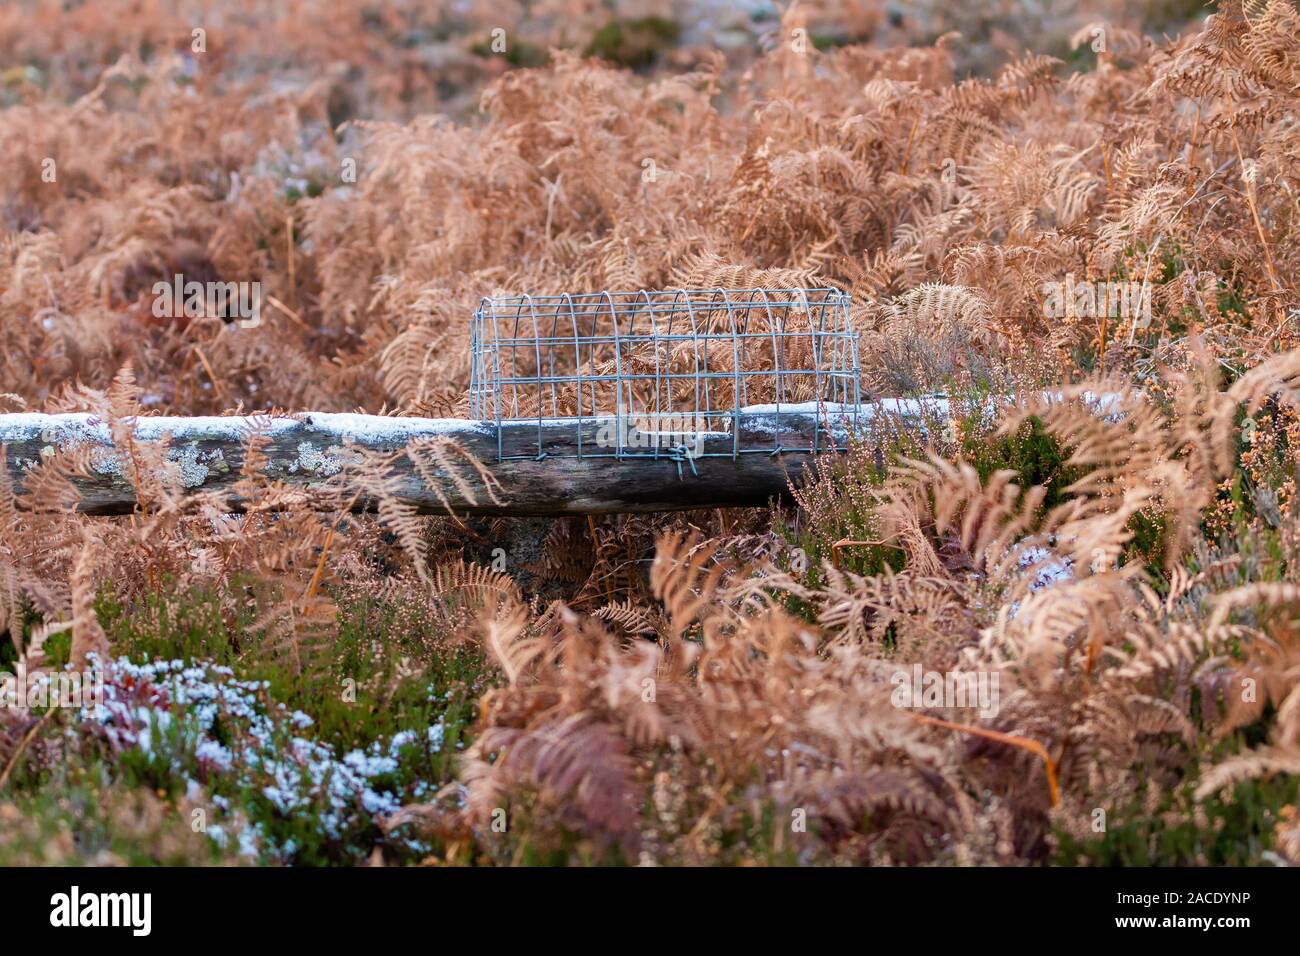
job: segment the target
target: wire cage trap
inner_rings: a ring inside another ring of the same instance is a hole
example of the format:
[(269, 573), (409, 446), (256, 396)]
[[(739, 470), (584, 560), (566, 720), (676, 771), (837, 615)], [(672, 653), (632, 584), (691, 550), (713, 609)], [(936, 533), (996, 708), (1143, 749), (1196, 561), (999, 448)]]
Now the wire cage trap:
[[(498, 453), (501, 459), (541, 458), (553, 453), (554, 443), (543, 447), (543, 430), (572, 429), (569, 457), (671, 459), (821, 451), (829, 445), (826, 426), (808, 427), (809, 416), (854, 424), (862, 411), (858, 338), (849, 321), (849, 295), (833, 288), (676, 290), (484, 297), (472, 319), (470, 404), (473, 418), (497, 425)], [(537, 424), (537, 447), (502, 446), (502, 425)]]

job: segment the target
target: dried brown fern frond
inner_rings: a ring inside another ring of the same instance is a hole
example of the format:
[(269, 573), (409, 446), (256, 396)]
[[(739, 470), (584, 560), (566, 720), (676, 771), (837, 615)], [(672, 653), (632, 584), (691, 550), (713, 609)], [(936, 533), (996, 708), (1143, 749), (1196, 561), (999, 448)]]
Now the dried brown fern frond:
[(498, 615), (512, 620), (516, 618), (515, 608), (522, 603), (522, 596), (514, 579), (504, 572), (457, 558), (451, 561), (437, 564), (429, 580), (428, 589), (438, 614), (450, 631), (465, 629), (488, 617)]
[(711, 619), (720, 585), (729, 568), (727, 562), (715, 561), (716, 547), (695, 537), (672, 532), (658, 543), (651, 571), (651, 585), (654, 595), (663, 605), (670, 626), (669, 637), (674, 640), (681, 639), (698, 623)]
[(959, 583), (949, 576), (927, 577), (911, 573), (897, 574), (888, 568), (884, 574), (864, 577), (829, 566), (825, 569), (826, 585), (816, 594), (815, 602), (820, 608), (817, 621), (840, 641), (868, 640), (877, 644), (892, 643), (901, 657), (921, 652), (936, 662), (962, 644), (973, 641), (978, 634), (967, 596)]
[(110, 651), (108, 639), (95, 613), (94, 607), (95, 591), (95, 569), (97, 542), (88, 534), (70, 577), (72, 604), (72, 635), (69, 658), (72, 667), (84, 670), (89, 666), (90, 659), (93, 655), (101, 666), (106, 666), (110, 658)]

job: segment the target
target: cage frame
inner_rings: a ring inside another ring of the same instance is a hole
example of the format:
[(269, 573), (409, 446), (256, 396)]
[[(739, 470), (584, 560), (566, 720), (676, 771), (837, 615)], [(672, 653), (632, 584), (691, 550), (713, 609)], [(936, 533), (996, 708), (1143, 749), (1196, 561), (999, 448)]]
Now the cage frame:
[[(483, 295), (470, 323), (470, 417), (496, 427), (498, 461), (547, 458), (550, 453), (544, 448), (544, 432), (557, 426), (573, 426), (575, 452), (568, 457), (692, 461), (696, 458), (796, 452), (818, 454), (825, 450), (831, 413), (852, 427), (862, 414), (859, 338), (850, 321), (851, 295), (832, 287), (679, 289), (617, 292)], [(704, 428), (678, 432), (654, 430), (651, 446), (627, 444), (627, 422), (634, 416), (660, 421), (670, 416), (689, 416)], [(506, 454), (502, 441), (505, 426), (514, 432), (531, 423), (538, 429), (533, 454)], [(780, 441), (797, 414), (806, 432), (807, 416), (815, 411), (818, 421), (809, 444), (789, 446)], [(686, 345), (695, 366), (686, 372), (660, 367), (665, 347), (671, 360), (674, 345)], [(771, 368), (742, 368), (750, 343), (771, 344)], [(807, 340), (811, 367), (785, 367), (788, 343)], [(751, 385), (770, 377), (774, 402), (753, 406), (746, 401)], [(731, 345), (730, 369), (710, 371), (709, 348), (718, 342)], [(654, 373), (628, 371), (636, 346), (648, 347), (654, 356)], [(613, 446), (592, 444), (583, 432), (592, 425), (609, 427), (612, 422), (617, 437)], [(654, 411), (634, 408), (634, 385), (652, 384)], [(793, 382), (811, 386), (815, 402), (784, 402)], [(742, 417), (761, 417), (772, 442), (758, 439), (752, 428), (742, 432)], [(713, 382), (724, 380), (731, 386), (731, 400), (725, 408), (715, 407)], [(694, 407), (674, 409), (673, 385), (684, 380)], [(576, 415), (561, 410), (560, 386), (572, 387), (577, 400)], [(520, 414), (520, 389), (538, 395), (535, 414)], [(698, 448), (693, 454), (679, 442), (661, 443), (663, 435), (693, 435)], [(601, 372), (593, 366), (603, 349), (612, 349), (613, 371)], [(614, 406), (601, 410), (596, 387), (613, 386)], [(519, 374), (519, 352), (531, 352), (532, 374)], [(807, 315), (807, 329), (791, 328), (790, 315)], [(716, 438), (730, 433), (730, 450), (718, 449)], [(757, 332), (749, 327), (756, 311), (766, 322)], [(699, 450), (702, 435), (715, 439), (710, 450)], [(725, 316), (725, 326), (714, 329), (716, 316)], [(503, 369), (502, 353), (509, 349), (509, 365)], [(637, 321), (643, 318), (648, 326), (638, 331)], [(684, 327), (673, 331), (680, 316)], [(550, 408), (544, 408), (549, 387)]]

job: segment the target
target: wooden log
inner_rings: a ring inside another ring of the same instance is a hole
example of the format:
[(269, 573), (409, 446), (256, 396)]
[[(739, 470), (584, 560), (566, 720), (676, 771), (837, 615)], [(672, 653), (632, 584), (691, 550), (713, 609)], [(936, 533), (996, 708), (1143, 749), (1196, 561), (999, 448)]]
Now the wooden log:
[[(455, 514), (531, 516), (667, 511), (717, 507), (758, 506), (785, 495), (815, 455), (803, 450), (815, 444), (829, 453), (846, 447), (850, 424), (842, 407), (803, 406), (751, 406), (728, 420), (729, 430), (679, 434), (670, 439), (680, 450), (660, 449), (661, 458), (648, 457), (654, 448), (625, 448), (640, 457), (616, 457), (610, 438), (619, 434), (617, 418), (507, 422), (499, 429), (492, 423), (446, 419), (403, 418), (314, 412), (279, 418), (201, 417), (192, 418), (138, 417), (133, 425), (135, 441), (168, 443), (166, 478), (178, 491), (228, 491), (231, 511), (242, 510), (231, 488), (239, 480), (249, 433), (262, 435), (266, 478), (312, 489), (346, 477), (348, 461), (358, 447), (380, 452), (395, 452), (426, 439), (451, 439), (482, 463), (499, 485), (496, 502), (474, 469), (461, 469), (467, 489), (447, 480), (436, 490), (427, 486), (404, 458), (394, 466), (399, 496), (423, 513), (446, 513), (443, 496)], [(124, 462), (106, 424), (87, 414), (0, 414), (0, 440), (8, 473), (20, 491), (27, 470), (59, 448), (88, 447), (93, 465), (88, 476), (75, 478), (81, 512), (104, 515), (130, 513), (137, 507), (135, 491), (123, 474)], [(863, 406), (856, 423), (862, 429), (885, 414), (915, 425), (925, 409), (946, 416), (945, 399), (889, 400)], [(364, 496), (355, 504), (359, 510), (374, 506)], [(741, 449), (751, 449), (733, 457), (737, 431)]]

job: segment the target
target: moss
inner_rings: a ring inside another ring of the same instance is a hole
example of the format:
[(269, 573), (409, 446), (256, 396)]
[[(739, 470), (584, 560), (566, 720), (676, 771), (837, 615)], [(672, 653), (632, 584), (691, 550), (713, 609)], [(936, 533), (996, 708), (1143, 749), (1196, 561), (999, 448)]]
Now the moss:
[[(302, 741), (327, 749), (335, 762), (371, 754), (392, 759), (391, 768), (370, 774), (365, 785), (405, 803), (422, 801), (453, 779), (456, 757), (468, 741), (478, 699), (491, 682), (482, 652), (472, 644), (446, 641), (440, 624), (370, 598), (342, 602), (331, 641), (302, 667), (290, 666), (273, 639), (256, 626), (263, 610), (254, 604), (229, 609), (214, 592), (169, 593), (164, 590), (134, 606), (103, 592), (96, 601), (96, 612), (117, 654), (138, 663), (175, 660), (204, 669), (208, 682), (237, 681), (255, 690), (257, 719), (246, 708), (222, 711), (205, 730), (181, 708), (163, 712), (151, 723), (148, 746), (111, 747), (92, 727), (60, 713), (44, 737), (61, 741), (57, 753), (38, 741), (11, 778), (8, 795), (21, 812), (35, 819), (33, 841), (51, 832), (71, 832), (69, 862), (88, 862), (100, 850), (132, 863), (204, 862), (222, 856), (213, 845), (196, 856), (188, 841), (175, 858), (171, 839), (142, 855), (123, 855), (116, 831), (127, 832), (115, 818), (87, 810), (105, 788), (132, 800), (142, 793), (160, 819), (178, 814), (194, 801), (226, 829), (233, 821), (213, 807), (234, 807), (263, 840), (265, 860), (316, 866), (360, 862), (379, 844), (394, 862), (413, 862), (434, 846), (383, 834), (374, 813), (353, 807), (343, 818), (328, 796), (329, 784), (309, 777), (287, 783), (307, 801), (284, 813), (274, 792), (287, 784), (257, 759), (219, 770), (199, 759), (199, 744), (206, 739), (239, 754), (252, 745), (291, 768)], [(32, 859), (32, 840), (6, 847), (0, 840), (0, 862)], [(45, 646), (55, 664), (67, 658), (67, 643), (56, 637)], [(251, 729), (254, 718), (273, 728), (269, 738)]]
[(1143, 21), (1146, 31), (1153, 34), (1167, 33), (1174, 34), (1189, 24), (1203, 20), (1212, 12), (1212, 8), (1202, 0), (1149, 0), (1143, 9)]
[[(1225, 796), (1215, 796), (1196, 804), (1193, 799), (1194, 780), (1171, 790), (1157, 790), (1156, 810), (1152, 812), (1141, 795), (1121, 807), (1107, 809), (1105, 831), (1091, 839), (1080, 840), (1058, 830), (1053, 865), (1136, 866), (1239, 866), (1260, 865), (1262, 855), (1274, 846), (1274, 828), (1283, 818), (1286, 807), (1295, 806), (1300, 779), (1292, 775), (1240, 782)], [(1205, 818), (1197, 822), (1197, 805)]]
[(473, 55), (486, 59), (499, 56), (512, 66), (522, 68), (535, 68), (547, 65), (550, 61), (550, 52), (542, 47), (514, 37), (507, 37), (506, 48), (500, 52), (493, 50), (491, 41), (485, 40), (470, 45), (470, 51)]
[(105, 767), (75, 768), (59, 787), (19, 794), (0, 804), (0, 866), (73, 866), (77, 865), (162, 866), (232, 865), (241, 862), (231, 850), (223, 850), (192, 828), (192, 808), (168, 801), (146, 788), (107, 782)]
[(674, 21), (655, 16), (614, 21), (601, 28), (592, 39), (585, 52), (590, 56), (596, 56), (623, 67), (638, 69), (649, 67), (668, 49), (672, 48), (678, 41), (681, 31), (680, 25)]
[[(139, 663), (166, 658), (231, 666), (243, 680), (267, 680), (273, 700), (312, 716), (318, 738), (347, 749), (363, 747), (403, 730), (424, 728), (440, 718), (448, 721), (448, 737), (459, 741), (473, 716), (473, 700), (485, 687), (485, 657), (468, 644), (442, 649), (435, 622), (398, 618), (398, 609), (368, 598), (341, 605), (336, 632), (327, 651), (307, 668), (294, 670), (267, 647), (268, 637), (255, 627), (257, 609), (224, 610), (216, 593), (196, 590), (184, 596), (152, 596), (135, 608), (127, 608), (106, 592), (96, 602), (97, 613), (116, 651)], [(349, 688), (355, 688), (355, 700), (344, 699)], [(431, 689), (439, 699), (436, 706), (429, 703)]]
[(821, 52), (826, 52), (839, 47), (849, 45), (855, 41), (846, 34), (837, 34), (819, 33), (813, 32), (809, 37), (815, 49)]

